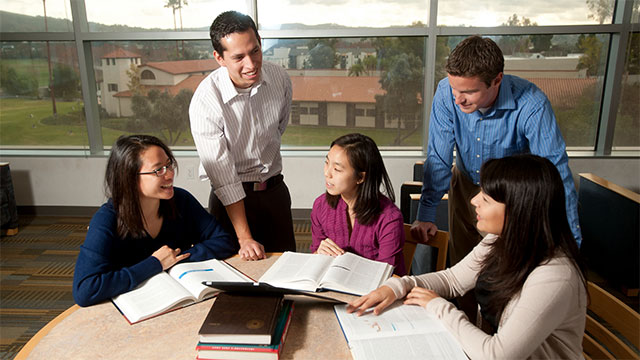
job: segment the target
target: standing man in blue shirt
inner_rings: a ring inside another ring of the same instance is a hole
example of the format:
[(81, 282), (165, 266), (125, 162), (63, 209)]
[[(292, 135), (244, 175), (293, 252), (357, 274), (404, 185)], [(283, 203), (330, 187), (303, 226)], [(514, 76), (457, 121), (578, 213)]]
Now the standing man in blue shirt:
[[(515, 154), (530, 153), (545, 157), (554, 163), (563, 178), (566, 197), (566, 209), (570, 227), (579, 246), (581, 241), (577, 210), (577, 197), (563, 138), (549, 101), (543, 92), (531, 82), (515, 76), (503, 74), (504, 58), (500, 49), (492, 39), (473, 36), (464, 40), (451, 52), (446, 65), (448, 76), (439, 83), (433, 101), (430, 119), (429, 138), (426, 160), (424, 164), (424, 178), (417, 219), (412, 226), (412, 235), (427, 242), (438, 231), (435, 222), (436, 208), (443, 194), (449, 190), (449, 229), (451, 238), (449, 246), (449, 258), (452, 266), (464, 258), (483, 237), (475, 228), (476, 218), (475, 210), (469, 200), (479, 192), (479, 172), (482, 162), (492, 158), (500, 158)], [(452, 169), (454, 145), (456, 152), (456, 163)]]

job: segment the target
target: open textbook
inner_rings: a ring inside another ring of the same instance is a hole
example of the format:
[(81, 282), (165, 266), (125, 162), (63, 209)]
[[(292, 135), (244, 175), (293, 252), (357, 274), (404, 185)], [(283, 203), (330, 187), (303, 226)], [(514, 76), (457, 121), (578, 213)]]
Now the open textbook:
[(380, 286), (393, 273), (393, 266), (386, 263), (370, 260), (348, 252), (336, 257), (317, 254), (309, 254), (290, 252), (285, 252), (265, 273), (259, 280), (260, 283), (266, 283), (273, 286), (305, 291), (318, 291), (329, 290), (358, 295), (364, 295)]
[(396, 302), (379, 315), (374, 315), (371, 310), (359, 317), (354, 313), (346, 313), (346, 305), (336, 305), (334, 309), (353, 356), (355, 360), (365, 359), (369, 360), (384, 359), (453, 359), (468, 360), (457, 340), (447, 331), (439, 320), (427, 313), (424, 308), (414, 305), (405, 305), (400, 302)]
[(199, 302), (216, 294), (218, 290), (201, 284), (205, 281), (251, 282), (252, 280), (225, 262), (214, 259), (206, 261), (176, 264), (166, 272), (162, 272), (150, 278), (131, 291), (112, 298), (113, 302), (130, 323), (135, 323), (177, 308)]

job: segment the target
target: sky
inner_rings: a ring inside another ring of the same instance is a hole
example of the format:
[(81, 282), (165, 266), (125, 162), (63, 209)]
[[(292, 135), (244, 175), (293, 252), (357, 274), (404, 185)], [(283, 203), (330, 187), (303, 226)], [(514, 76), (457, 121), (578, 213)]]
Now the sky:
[[(262, 27), (266, 29), (277, 29), (282, 23), (302, 23), (308, 25), (331, 23), (353, 27), (374, 27), (405, 26), (417, 21), (428, 23), (429, 0), (258, 0), (258, 17)], [(588, 18), (589, 11), (585, 0), (441, 0), (438, 4), (438, 25), (453, 26), (497, 26), (505, 22), (513, 14), (527, 17), (541, 25), (560, 25), (593, 24), (594, 20)], [(173, 17), (171, 9), (163, 7), (167, 0), (86, 0), (86, 8), (89, 21), (112, 25), (118, 24), (148, 28), (173, 28)], [(200, 28), (209, 26), (217, 14), (227, 10), (248, 11), (250, 1), (233, 0), (188, 0), (188, 4), (182, 10), (183, 26), (187, 28)], [(43, 15), (43, 3), (39, 0), (3, 0), (0, 5), (0, 10), (34, 16)], [(46, 0), (47, 16), (71, 19), (71, 12), (69, 0)]]

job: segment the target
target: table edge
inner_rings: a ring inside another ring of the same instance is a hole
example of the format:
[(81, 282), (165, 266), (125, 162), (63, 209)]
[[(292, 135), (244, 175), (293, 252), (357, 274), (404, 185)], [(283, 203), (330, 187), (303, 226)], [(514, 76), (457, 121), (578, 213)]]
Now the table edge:
[(30, 353), (38, 344), (40, 340), (44, 337), (56, 326), (63, 320), (71, 314), (76, 311), (80, 308), (77, 304), (75, 304), (60, 314), (48, 323), (35, 334), (22, 348), (18, 353), (14, 359), (15, 360), (23, 360), (27, 358)]

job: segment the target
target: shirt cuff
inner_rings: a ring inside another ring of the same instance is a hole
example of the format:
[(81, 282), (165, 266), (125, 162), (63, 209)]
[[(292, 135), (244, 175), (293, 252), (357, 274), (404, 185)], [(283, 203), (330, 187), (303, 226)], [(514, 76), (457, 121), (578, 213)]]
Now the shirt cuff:
[(246, 194), (243, 187), (241, 182), (232, 184), (226, 185), (214, 190), (215, 194), (224, 206), (228, 206), (229, 205), (237, 202), (245, 198)]
[(424, 205), (420, 202), (418, 208), (418, 212), (416, 218), (418, 221), (425, 222), (430, 222), (435, 223), (436, 215), (436, 208), (434, 207), (428, 207)]

